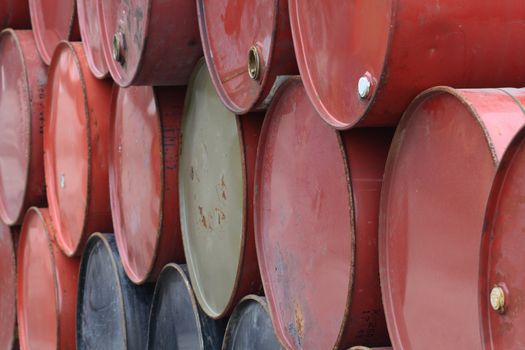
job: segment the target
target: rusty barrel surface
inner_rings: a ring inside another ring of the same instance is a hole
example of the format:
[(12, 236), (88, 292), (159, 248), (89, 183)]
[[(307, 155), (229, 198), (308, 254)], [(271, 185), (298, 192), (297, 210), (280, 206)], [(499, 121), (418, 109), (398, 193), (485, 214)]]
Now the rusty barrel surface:
[(9, 225), (20, 224), (27, 209), (32, 206), (44, 206), (46, 201), (44, 181), (43, 150), (43, 136), (42, 138), (45, 87), (47, 82), (47, 69), (39, 58), (32, 32), (28, 30), (20, 30), (14, 31), (6, 28), (0, 35), (0, 78), (3, 83), (0, 88), (0, 220)]
[(378, 274), (377, 230), (379, 201), (384, 167), (393, 130), (384, 128), (360, 129), (342, 134), (324, 123), (312, 105), (299, 79), (292, 79), (285, 83), (278, 92), (266, 116), (258, 152), (255, 185), (255, 223), (257, 250), (262, 279), (277, 336), (286, 348), (323, 349), (356, 345), (382, 346), (389, 344), (381, 298)]
[(111, 91), (111, 82), (98, 80), (90, 73), (81, 43), (70, 43), (62, 42), (55, 52), (49, 71), (49, 79), (46, 96), (46, 106), (44, 120), (44, 167), (49, 209), (55, 225), (57, 243), (68, 256), (80, 255), (87, 239), (92, 232), (101, 231), (112, 232), (112, 224), (109, 193), (108, 164)]
[(186, 265), (169, 264), (163, 269), (156, 286), (151, 309), (149, 324), (148, 349), (172, 349), (215, 350), (220, 349), (224, 335), (227, 320), (214, 320), (208, 317), (201, 309), (197, 303), (187, 273)]
[(31, 29), (31, 24), (28, 0), (0, 0), (0, 29), (10, 28), (19, 29)]
[(525, 78), (525, 3), (521, 0), (506, 0), (497, 2), (464, 0), (426, 1), (414, 0), (378, 1), (340, 1), (290, 0), (291, 25), (299, 68), (307, 91), (315, 107), (324, 119), (337, 128), (346, 129), (356, 125), (396, 125), (404, 110), (415, 96), (423, 90), (439, 85), (448, 85), (460, 88), (476, 87), (522, 86)]
[(199, 23), (204, 52), (213, 82), (223, 103), (233, 112), (242, 114), (255, 109), (265, 109), (276, 88), (284, 81), (282, 76), (298, 74), (291, 37), (288, 8), (288, 0), (247, 0), (243, 1), (233, 0), (197, 0)]
[(230, 313), (239, 300), (246, 295), (258, 292), (261, 288), (254, 241), (252, 205), (254, 170), (257, 144), (262, 120), (262, 115), (253, 115), (248, 118), (240, 118), (225, 108), (217, 95), (210, 78), (206, 65), (202, 59), (197, 67), (189, 85), (182, 125), (182, 138), (179, 174), (180, 212), (184, 248), (189, 273), (196, 296), (203, 310), (212, 318), (220, 318)]
[(202, 50), (199, 33), (195, 0), (132, 0), (128, 1), (114, 0), (97, 0), (101, 17), (99, 21), (102, 27), (102, 45), (104, 54), (110, 73), (117, 84), (125, 87), (131, 85), (187, 85), (193, 68), (202, 55)]
[(77, 329), (76, 334), (76, 342), (78, 350), (89, 349), (117, 349), (140, 350), (146, 349), (147, 341), (148, 318), (154, 287), (151, 283), (138, 286), (132, 283), (127, 277), (120, 261), (115, 240), (113, 234), (106, 234), (94, 233), (87, 242), (86, 249), (81, 261), (76, 320)]
[(67, 258), (60, 250), (54, 241), (54, 230), (49, 213), (47, 209), (38, 209), (33, 207), (28, 210), (24, 220), (17, 252), (17, 305), (19, 338), (21, 349), (39, 349), (44, 350), (75, 349), (75, 315), (79, 262), (79, 258)]
[(16, 349), (16, 275), (15, 250), (14, 241), (12, 232), (8, 226), (0, 222), (0, 308), (1, 312), (0, 321), (0, 348), (8, 350), (12, 349)]
[(113, 97), (110, 156), (110, 180), (112, 212), (118, 248), (126, 272), (130, 279), (136, 283), (141, 283), (147, 280), (155, 280), (162, 269), (169, 262), (184, 262), (184, 253), (180, 231), (178, 181), (180, 130), (186, 90), (184, 87), (161, 87), (155, 88), (144, 86), (143, 87), (115, 88)]
[(102, 18), (99, 13), (99, 2), (96, 0), (76, 0), (77, 9), (80, 32), (88, 64), (91, 71), (97, 78), (102, 79), (108, 76), (109, 72), (105, 57), (104, 56), (102, 44)]
[(274, 332), (269, 312), (265, 298), (254, 295), (250, 295), (242, 299), (234, 310), (228, 322), (222, 348), (224, 350), (242, 350), (246, 349), (259, 350), (278, 350), (282, 348)]
[(48, 65), (50, 65), (54, 52), (61, 40), (74, 41), (80, 40), (80, 34), (78, 26), (76, 0), (29, 0), (29, 5), (31, 18), (31, 22), (38, 50), (43, 61)]
[(478, 297), (479, 256), (485, 210), (493, 178), (502, 155), (512, 138), (525, 121), (523, 107), (516, 101), (525, 91), (488, 89), (484, 90), (457, 90), (439, 87), (421, 94), (408, 108), (397, 130), (387, 162), (381, 205), (380, 236), (380, 267), (383, 297), (391, 339), (395, 348), (412, 349), (481, 349), (480, 316)]

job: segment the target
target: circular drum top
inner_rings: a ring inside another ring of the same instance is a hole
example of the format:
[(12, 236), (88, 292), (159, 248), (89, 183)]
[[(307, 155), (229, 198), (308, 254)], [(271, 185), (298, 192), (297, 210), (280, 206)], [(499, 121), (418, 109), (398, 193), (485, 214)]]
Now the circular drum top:
[(0, 349), (12, 349), (14, 344), (15, 337), (16, 315), (16, 277), (15, 256), (12, 235), (10, 229), (0, 222), (0, 286), (2, 286), (0, 290), (0, 309), (2, 312), (0, 319)]
[[(381, 77), (388, 49), (393, 1), (370, 1), (366, 0), (350, 1), (321, 1), (289, 0), (291, 25), (298, 64), (305, 87), (316, 109), (326, 121), (337, 128), (346, 129), (357, 123), (374, 102), (377, 82), (372, 77)], [(371, 93), (365, 98), (360, 98), (360, 91)]]
[[(216, 87), (220, 97), (226, 106), (237, 113), (245, 113), (256, 107), (256, 102), (260, 99), (269, 76), (269, 67), (272, 59), (278, 12), (278, 1), (234, 0), (198, 0), (199, 23), (205, 55), (213, 82)], [(251, 47), (256, 47), (260, 64), (263, 68), (257, 79), (252, 79), (248, 73), (249, 52)]]
[(32, 111), (27, 68), (18, 37), (14, 31), (6, 30), (0, 36), (0, 76), (2, 83), (0, 87), (0, 217), (7, 224), (14, 224), (22, 214), (26, 193), (31, 153), (30, 146)]
[(94, 0), (77, 0), (79, 23), (82, 40), (85, 50), (87, 60), (91, 71), (98, 79), (105, 78), (108, 74), (108, 67), (104, 56), (102, 44), (102, 35), (101, 30), (102, 26), (101, 21), (103, 17), (99, 15), (98, 6), (98, 1)]
[(205, 65), (201, 61), (188, 90), (185, 113), (182, 124), (182, 139), (179, 180), (181, 225), (188, 268), (197, 299), (206, 313), (211, 316), (218, 317), (222, 315), (232, 302), (242, 253), (245, 230), (246, 192), (244, 157), (240, 128), (236, 116), (224, 107), (217, 95)]
[(74, 40), (78, 39), (76, 33), (76, 0), (29, 0), (31, 20), (36, 42), (39, 52), (44, 62), (49, 66), (55, 49), (61, 40)]
[(87, 97), (85, 89), (85, 83), (78, 56), (71, 44), (62, 43), (56, 51), (49, 73), (48, 93), (46, 99), (44, 139), (45, 159), (44, 157), (47, 193), (50, 209), (57, 232), (57, 239), (72, 252), (77, 247), (84, 229), (86, 218), (88, 196), (89, 162), (91, 156), (89, 148)]
[(257, 159), (255, 209), (257, 250), (262, 277), (276, 332), (278, 336), (286, 347), (320, 349), (335, 347), (339, 340), (350, 303), (349, 297), (352, 286), (352, 271), (354, 231), (352, 195), (348, 175), (348, 166), (340, 134), (321, 120), (309, 100), (299, 80), (292, 80), (281, 87), (267, 113)]

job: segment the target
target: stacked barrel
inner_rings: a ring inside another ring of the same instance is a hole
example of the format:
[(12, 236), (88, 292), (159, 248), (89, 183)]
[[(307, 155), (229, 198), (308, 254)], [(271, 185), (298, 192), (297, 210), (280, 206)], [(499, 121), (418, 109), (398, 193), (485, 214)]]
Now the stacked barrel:
[(525, 273), (521, 272), (525, 247), (525, 60), (525, 2), (521, 0), (482, 1), (458, 0), (340, 1), (285, 0), (0, 0), (0, 305), (0, 349), (339, 349), (520, 349), (525, 343)]

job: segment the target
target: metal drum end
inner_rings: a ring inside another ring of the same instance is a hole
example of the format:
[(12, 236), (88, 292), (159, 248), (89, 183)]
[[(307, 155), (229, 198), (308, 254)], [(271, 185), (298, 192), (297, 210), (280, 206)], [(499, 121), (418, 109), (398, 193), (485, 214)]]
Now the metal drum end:
[(251, 79), (256, 80), (258, 80), (260, 76), (261, 68), (261, 63), (258, 48), (254, 45), (249, 49), (248, 56), (248, 73)]

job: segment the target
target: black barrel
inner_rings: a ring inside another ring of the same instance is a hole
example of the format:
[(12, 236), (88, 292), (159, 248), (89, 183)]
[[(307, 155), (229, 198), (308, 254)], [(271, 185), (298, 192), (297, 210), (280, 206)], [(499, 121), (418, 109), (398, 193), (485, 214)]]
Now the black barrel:
[(282, 349), (274, 331), (265, 298), (253, 295), (250, 295), (241, 300), (234, 310), (228, 323), (222, 349), (225, 350), (242, 350), (246, 349), (257, 350), (267, 350)]
[(223, 339), (226, 326), (226, 320), (213, 320), (206, 315), (197, 304), (187, 273), (186, 265), (167, 264), (161, 272), (155, 290), (150, 316), (148, 344), (150, 350), (172, 349), (183, 350), (207, 350), (220, 349)]
[(94, 233), (89, 240), (81, 262), (77, 310), (77, 346), (78, 350), (87, 349), (117, 349), (142, 350), (146, 348), (147, 342), (147, 327), (149, 314), (154, 288), (153, 284), (135, 285), (127, 278), (119, 257), (114, 236), (110, 234), (104, 234)]

